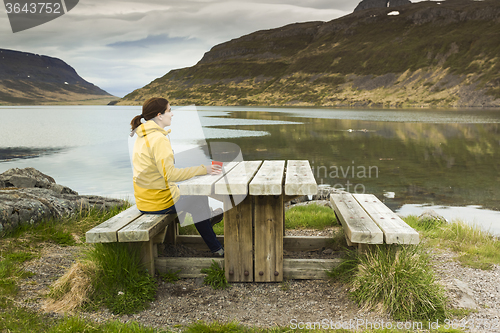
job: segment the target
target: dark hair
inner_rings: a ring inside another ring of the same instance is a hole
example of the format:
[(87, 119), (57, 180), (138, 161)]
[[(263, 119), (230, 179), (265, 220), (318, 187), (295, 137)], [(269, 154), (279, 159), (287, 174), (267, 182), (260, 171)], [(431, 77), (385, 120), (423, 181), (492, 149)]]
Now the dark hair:
[(157, 116), (158, 113), (164, 114), (167, 109), (169, 103), (167, 99), (163, 98), (154, 97), (149, 99), (145, 101), (142, 107), (142, 114), (137, 116), (132, 119), (131, 123), (132, 131), (134, 131), (137, 127), (141, 125), (141, 118), (144, 118), (146, 121), (152, 119)]

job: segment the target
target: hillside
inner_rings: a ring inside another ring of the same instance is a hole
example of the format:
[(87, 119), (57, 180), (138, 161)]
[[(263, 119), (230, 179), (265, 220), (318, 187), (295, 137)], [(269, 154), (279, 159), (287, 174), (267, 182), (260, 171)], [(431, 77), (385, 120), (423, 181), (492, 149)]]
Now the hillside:
[(0, 105), (63, 104), (105, 104), (116, 98), (105, 91), (81, 78), (73, 68), (60, 59), (46, 56), (4, 49), (0, 49)]
[(195, 66), (174, 70), (125, 96), (118, 104), (140, 104), (150, 96), (164, 96), (174, 104), (221, 105), (386, 106), (410, 107), (415, 106), (500, 106), (500, 1), (447, 0), (442, 2), (427, 1), (388, 8), (372, 8), (361, 10), (329, 22), (312, 22), (292, 24), (280, 28), (260, 31), (214, 46)]

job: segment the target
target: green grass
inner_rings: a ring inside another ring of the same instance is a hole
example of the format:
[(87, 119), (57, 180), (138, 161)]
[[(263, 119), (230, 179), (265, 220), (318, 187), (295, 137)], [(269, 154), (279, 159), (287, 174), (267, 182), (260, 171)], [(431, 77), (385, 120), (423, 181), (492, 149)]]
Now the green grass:
[(173, 271), (169, 270), (165, 273), (163, 273), (159, 272), (159, 275), (162, 281), (169, 283), (173, 283), (176, 281), (180, 280), (180, 278), (178, 274), (182, 271), (181, 270)]
[(350, 287), (350, 293), (359, 305), (368, 309), (378, 309), (387, 312), (396, 320), (428, 320), (445, 319), (447, 314), (446, 301), (443, 287), (436, 283), (429, 260), (428, 256), (424, 251), (422, 246), (376, 246), (365, 254), (350, 252), (344, 262), (329, 273), (332, 279), (347, 282)]
[(116, 314), (129, 314), (144, 310), (147, 306), (147, 302), (154, 301), (157, 288), (156, 280), (152, 277), (141, 267), (140, 260), (140, 252), (138, 247), (132, 247), (127, 244), (115, 243), (99, 243), (94, 245), (88, 256), (89, 260), (96, 264), (96, 273), (92, 283), (94, 292), (91, 297), (94, 306), (99, 306), (104, 305)]
[(206, 274), (204, 280), (204, 284), (209, 285), (215, 290), (220, 289), (226, 289), (230, 287), (230, 285), (227, 280), (225, 276), (225, 270), (220, 267), (218, 263), (213, 259), (210, 268), (205, 268), (201, 270), (201, 273)]
[(404, 219), (409, 225), (420, 232), (420, 233), (432, 247), (438, 246), (442, 248), (449, 248), (458, 254), (458, 259), (462, 265), (482, 269), (491, 269), (494, 264), (500, 265), (500, 242), (491, 235), (483, 231), (477, 226), (471, 225), (459, 220), (454, 221), (450, 223), (441, 223), (437, 221), (430, 221), (418, 222), (417, 216), (409, 216)]
[(56, 318), (48, 314), (38, 313), (26, 308), (18, 307), (8, 300), (3, 299), (0, 303), (0, 331), (3, 332), (22, 333), (26, 332), (35, 333), (69, 333), (73, 332), (98, 333), (155, 333), (172, 332), (168, 330), (160, 330), (146, 327), (135, 322), (122, 323), (118, 321), (113, 320), (103, 323), (95, 323), (76, 316), (69, 316), (62, 318)]
[(331, 208), (313, 204), (303, 206), (296, 206), (289, 209), (285, 215), (285, 228), (292, 229), (315, 229), (322, 230), (337, 224), (334, 212)]

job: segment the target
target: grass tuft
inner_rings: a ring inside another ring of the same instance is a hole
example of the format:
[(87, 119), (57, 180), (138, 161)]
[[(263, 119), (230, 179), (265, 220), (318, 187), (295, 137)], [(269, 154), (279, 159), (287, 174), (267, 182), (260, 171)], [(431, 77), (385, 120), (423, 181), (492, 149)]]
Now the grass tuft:
[(146, 270), (141, 267), (140, 262), (140, 253), (138, 247), (134, 247), (119, 243), (101, 243), (94, 246), (92, 251), (89, 252), (89, 259), (95, 263), (96, 267), (96, 276), (93, 282), (94, 292), (92, 296), (92, 302), (97, 305), (104, 305), (116, 314), (129, 314), (144, 310), (147, 306), (147, 302), (154, 301), (157, 288), (156, 280), (148, 274)]
[(178, 274), (182, 271), (180, 269), (176, 271), (167, 270), (167, 272), (165, 273), (159, 273), (160, 278), (165, 282), (169, 283), (173, 283), (176, 281), (180, 280), (180, 278)]
[(387, 312), (397, 320), (414, 320), (418, 319), (429, 320), (443, 319), (447, 316), (446, 301), (443, 288), (436, 281), (430, 265), (428, 256), (424, 252), (421, 246), (406, 246), (387, 245), (383, 246), (376, 246), (365, 254), (357, 255), (352, 251), (346, 260), (337, 268), (332, 269), (329, 275), (343, 281), (349, 281), (351, 296), (363, 307), (369, 309), (376, 309)]
[(147, 307), (147, 303), (155, 299), (157, 287), (156, 280), (148, 274), (146, 270), (141, 267), (139, 249), (130, 247), (126, 244), (116, 243), (99, 243), (90, 248), (85, 260), (75, 263), (67, 273), (55, 282), (49, 295), (49, 299), (45, 305), (45, 309), (60, 312), (72, 311), (78, 308), (85, 308), (96, 309), (101, 306), (106, 306), (113, 314), (130, 314), (143, 310)]
[(219, 265), (215, 260), (212, 260), (212, 264), (211, 264), (210, 268), (205, 268), (201, 270), (201, 273), (208, 275), (204, 279), (204, 284), (212, 286), (213, 289), (225, 289), (231, 286), (230, 285), (227, 280), (225, 276), (225, 272)]
[(95, 279), (96, 273), (96, 265), (90, 261), (86, 261), (84, 262), (77, 262), (60, 278), (53, 284), (49, 296), (43, 306), (45, 311), (52, 311), (62, 313), (71, 312), (78, 308), (90, 303), (90, 298), (93, 292), (92, 280)]

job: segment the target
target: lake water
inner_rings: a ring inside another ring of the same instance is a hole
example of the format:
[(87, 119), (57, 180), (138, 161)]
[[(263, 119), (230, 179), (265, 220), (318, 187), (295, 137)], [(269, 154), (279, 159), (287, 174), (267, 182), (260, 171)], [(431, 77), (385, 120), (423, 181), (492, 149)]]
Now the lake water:
[[(198, 147), (208, 142), (229, 142), (240, 146), (244, 160), (284, 159), (309, 159), (318, 183), (343, 188), (351, 192), (373, 193), (394, 210), (402, 214), (419, 214), (429, 207), (449, 219), (459, 218), (478, 225), (500, 236), (500, 110), (374, 110), (299, 108), (220, 107), (174, 108), (171, 139), (179, 166), (201, 163), (208, 159)], [(33, 167), (53, 177), (57, 183), (67, 186), (83, 194), (92, 194), (133, 200), (132, 174), (129, 156), (129, 123), (133, 117), (141, 112), (141, 107), (121, 106), (27, 106), (21, 107), (0, 107), (0, 173), (12, 168)]]

